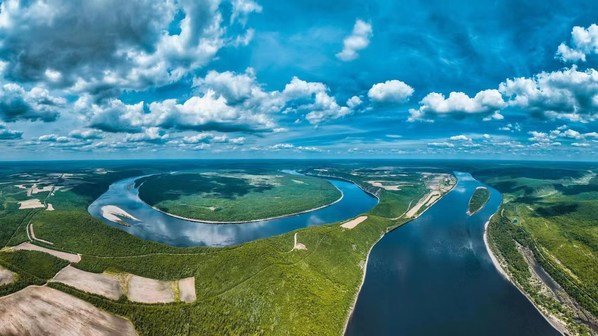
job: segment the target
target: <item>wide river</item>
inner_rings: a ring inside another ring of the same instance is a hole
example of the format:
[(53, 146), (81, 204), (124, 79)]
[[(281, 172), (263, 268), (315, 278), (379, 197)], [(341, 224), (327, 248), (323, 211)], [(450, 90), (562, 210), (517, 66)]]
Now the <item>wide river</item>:
[[(141, 177), (135, 177), (118, 181), (111, 185), (108, 190), (89, 206), (88, 210), (92, 216), (102, 220), (109, 225), (118, 228), (143, 239), (156, 241), (170, 245), (182, 247), (197, 246), (222, 246), (233, 245), (268, 237), (311, 226), (332, 223), (347, 220), (372, 209), (377, 203), (377, 199), (350, 182), (330, 179), (329, 181), (343, 193), (343, 199), (329, 206), (309, 212), (291, 216), (255, 222), (228, 224), (216, 224), (202, 223), (176, 218), (157, 211), (139, 198), (134, 182)], [(139, 220), (124, 220), (129, 226), (117, 224), (103, 218), (101, 208), (107, 205), (116, 205)]]
[(491, 215), (496, 212), (501, 202), (501, 195), (490, 187), (491, 198), (483, 209), (472, 216), (466, 214), (469, 200), (474, 190), (481, 184), (466, 173), (456, 173), (459, 181), (456, 187), (421, 216), (389, 233), (372, 249), (367, 266), (367, 274), (345, 335), (559, 335), (527, 299), (495, 269), (483, 241), (484, 225)]
[[(559, 335), (525, 297), (495, 269), (483, 242), (484, 224), (500, 205), (501, 195), (490, 187), (491, 198), (482, 210), (472, 216), (466, 214), (469, 200), (474, 190), (481, 184), (466, 173), (457, 173), (458, 183), (454, 189), (418, 218), (387, 234), (372, 248), (367, 267), (367, 274), (346, 332), (349, 335)], [(237, 244), (280, 234), (301, 228), (346, 220), (368, 211), (376, 205), (377, 200), (352, 183), (336, 180), (328, 180), (344, 194), (342, 200), (325, 208), (294, 216), (242, 224), (206, 224), (178, 219), (157, 211), (139, 199), (134, 177), (116, 182), (89, 207), (89, 212), (106, 223), (144, 239), (156, 241), (175, 246), (223, 246)], [(130, 226), (113, 223), (100, 216), (103, 205), (116, 205), (139, 220), (125, 220)]]

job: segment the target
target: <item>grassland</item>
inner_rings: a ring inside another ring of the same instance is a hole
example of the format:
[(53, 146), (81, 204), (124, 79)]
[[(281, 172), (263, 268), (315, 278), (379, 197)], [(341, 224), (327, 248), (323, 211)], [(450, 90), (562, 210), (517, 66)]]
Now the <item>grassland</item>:
[[(55, 205), (56, 211), (40, 210), (25, 218), (30, 211), (20, 210), (12, 214), (14, 223), (31, 221), (38, 237), (54, 243), (50, 248), (82, 254), (82, 260), (74, 267), (93, 272), (126, 272), (162, 280), (173, 280), (195, 276), (196, 302), (152, 305), (130, 302), (124, 297), (116, 301), (85, 293), (58, 283), (50, 283), (49, 286), (73, 295), (108, 311), (131, 320), (140, 335), (210, 335), (219, 334), (242, 335), (338, 335), (342, 333), (349, 309), (353, 303), (362, 279), (367, 254), (371, 247), (383, 234), (407, 221), (402, 215), (414, 203), (428, 192), (429, 177), (410, 171), (405, 172), (397, 168), (371, 171), (329, 167), (328, 174), (352, 180), (380, 197), (380, 203), (368, 215), (368, 219), (351, 230), (342, 229), (339, 224), (316, 226), (237, 246), (222, 248), (176, 248), (139, 239), (90, 217), (84, 208), (101, 189), (85, 184), (85, 188), (71, 189), (47, 198)], [(18, 273), (20, 288), (28, 284), (43, 284), (48, 276), (64, 266), (60, 260), (36, 261), (37, 255), (29, 261), (18, 255), (3, 252), (0, 256), (1, 265)], [(410, 184), (399, 190), (389, 190), (372, 187), (367, 181), (386, 175), (397, 175), (404, 174), (394, 178)], [(103, 174), (100, 179), (91, 172), (91, 177), (106, 188), (109, 183), (133, 172), (120, 171)], [(305, 245), (307, 250), (293, 250), (295, 232), (299, 242)], [(18, 287), (1, 287), (2, 295), (14, 291)], [(30, 273), (26, 270), (43, 265), (41, 273)], [(15, 263), (28, 266), (13, 267)], [(27, 277), (32, 277), (28, 282), (22, 282)], [(10, 231), (14, 231), (15, 224), (10, 226)]]
[(468, 207), (468, 214), (474, 214), (484, 207), (490, 197), (490, 193), (488, 189), (484, 187), (477, 187), (469, 200)]
[(236, 222), (249, 221), (282, 216), (301, 212), (327, 205), (336, 201), (342, 196), (339, 190), (325, 180), (309, 177), (277, 173), (270, 174), (222, 173), (198, 173), (165, 174), (147, 177), (139, 181), (139, 195), (142, 200), (166, 213), (186, 218), (204, 221), (219, 222)]
[(598, 179), (593, 171), (584, 169), (525, 169), (521, 176), (516, 176), (512, 167), (503, 171), (499, 170), (478, 172), (477, 176), (503, 193), (504, 203), (499, 216), (495, 216), (489, 226), (489, 240), (500, 257), (504, 259), (514, 280), (533, 300), (542, 309), (565, 321), (573, 334), (588, 334), (590, 329), (597, 330), (598, 303), (598, 222), (595, 217), (598, 212)]

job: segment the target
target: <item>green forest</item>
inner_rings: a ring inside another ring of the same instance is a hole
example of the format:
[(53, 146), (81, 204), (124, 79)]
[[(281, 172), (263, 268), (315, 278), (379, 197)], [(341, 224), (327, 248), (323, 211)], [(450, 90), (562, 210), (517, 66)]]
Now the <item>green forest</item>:
[(342, 196), (339, 190), (325, 180), (304, 176), (279, 173), (263, 174), (218, 173), (201, 173), (164, 174), (143, 178), (138, 181), (140, 198), (147, 203), (167, 213), (187, 218), (206, 221), (233, 222), (249, 221), (275, 217), (296, 213), (324, 206), (337, 200)]
[[(43, 209), (25, 210), (4, 210), (0, 236), (7, 247), (28, 240), (25, 228), (29, 222), (35, 229), (36, 236), (53, 243), (47, 248), (82, 254), (82, 261), (72, 266), (91, 272), (125, 272), (162, 280), (173, 280), (193, 276), (195, 280), (197, 302), (150, 305), (130, 302), (124, 297), (116, 301), (85, 293), (62, 284), (51, 282), (49, 286), (71, 294), (110, 312), (130, 319), (140, 335), (204, 335), (208, 334), (255, 335), (340, 335), (343, 330), (362, 279), (366, 257), (371, 247), (387, 232), (406, 222), (401, 216), (412, 201), (422, 197), (428, 192), (421, 177), (417, 172), (409, 172), (401, 179), (410, 181), (413, 186), (394, 191), (372, 189), (367, 182), (371, 173), (337, 169), (330, 173), (351, 180), (381, 198), (378, 204), (368, 215), (368, 219), (351, 230), (342, 229), (337, 223), (312, 227), (231, 247), (215, 248), (202, 247), (178, 248), (140, 239), (91, 217), (85, 207), (114, 181), (149, 172), (130, 168), (103, 174), (87, 172), (67, 177), (50, 177), (40, 171), (36, 176), (41, 181), (70, 186), (47, 197), (47, 202), (53, 202), (54, 212)], [(42, 285), (68, 263), (43, 253), (24, 251), (15, 252), (5, 249), (0, 255), (0, 265), (18, 274), (17, 281), (0, 289), (2, 296), (33, 284)], [(3, 176), (5, 187), (18, 194), (26, 191), (12, 189), (19, 176)], [(292, 250), (294, 234), (307, 250)], [(306, 182), (322, 181), (314, 176), (299, 179)], [(297, 187), (304, 184), (292, 182)], [(327, 185), (323, 187), (338, 192)]]

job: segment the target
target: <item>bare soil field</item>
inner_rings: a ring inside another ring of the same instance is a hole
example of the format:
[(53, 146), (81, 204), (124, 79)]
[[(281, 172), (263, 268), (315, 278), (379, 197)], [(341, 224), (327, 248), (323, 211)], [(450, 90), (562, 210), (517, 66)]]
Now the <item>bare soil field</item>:
[(364, 221), (369, 217), (366, 216), (360, 216), (356, 218), (347, 222), (341, 224), (341, 227), (348, 229), (352, 229)]
[(399, 183), (392, 181), (365, 181), (374, 187), (380, 188), (391, 191), (397, 191), (401, 190), (401, 185), (399, 185)]
[(123, 293), (122, 292), (120, 283), (118, 279), (112, 276), (105, 274), (93, 273), (80, 270), (69, 265), (60, 271), (51, 281), (59, 282), (78, 289), (85, 292), (99, 295), (114, 300), (118, 300)]
[(19, 209), (28, 209), (43, 208), (45, 207), (43, 203), (38, 199), (28, 199), (30, 200), (20, 201), (19, 204)]
[(175, 295), (178, 293), (181, 301), (186, 302), (194, 302), (196, 299), (195, 282), (195, 278), (191, 277), (175, 281), (164, 281), (133, 275), (129, 273), (117, 273), (113, 274), (103, 273), (94, 273), (81, 270), (69, 265), (60, 271), (51, 281), (62, 283), (82, 291), (102, 296), (114, 300), (118, 300), (122, 295), (126, 294), (131, 301), (145, 303), (168, 303), (176, 301)]
[(12, 283), (15, 279), (14, 273), (0, 266), (0, 286), (6, 285)]
[(178, 281), (179, 290), (180, 294), (180, 300), (184, 302), (192, 302), (196, 301), (195, 283), (195, 279), (194, 277), (190, 277), (188, 278), (182, 279)]
[(47, 287), (30, 286), (16, 293), (0, 298), (0, 335), (13, 335), (17, 336), (34, 335), (87, 336), (137, 335), (132, 323), (126, 319), (115, 316), (97, 308), (91, 304), (60, 291)]
[(25, 250), (40, 251), (54, 256), (72, 263), (78, 263), (81, 259), (80, 255), (64, 252), (58, 251), (42, 247), (29, 243), (22, 243), (18, 245), (11, 248), (15, 250)]
[(128, 282), (128, 297), (130, 301), (144, 303), (166, 303), (175, 301), (173, 287), (175, 283), (171, 281), (163, 281), (132, 275)]

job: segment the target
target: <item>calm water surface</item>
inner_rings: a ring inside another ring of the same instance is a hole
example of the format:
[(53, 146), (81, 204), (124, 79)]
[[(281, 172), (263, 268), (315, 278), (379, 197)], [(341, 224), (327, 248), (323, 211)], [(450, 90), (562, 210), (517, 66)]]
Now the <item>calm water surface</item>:
[[(481, 211), (472, 216), (466, 214), (469, 198), (479, 183), (466, 173), (456, 173), (459, 180), (457, 187), (420, 217), (386, 235), (372, 250), (367, 267), (367, 275), (347, 330), (348, 335), (559, 335), (516, 288), (496, 271), (485, 248), (483, 240), (484, 223), (500, 207), (501, 195), (490, 187), (491, 199)], [(152, 240), (175, 246), (223, 246), (237, 244), (280, 234), (301, 228), (346, 220), (368, 211), (376, 205), (377, 200), (352, 183), (335, 180), (328, 180), (345, 194), (342, 200), (328, 207), (296, 216), (243, 224), (205, 224), (174, 218), (157, 211), (139, 199), (134, 183), (138, 177), (117, 181), (89, 207), (89, 212), (106, 223), (144, 239)], [(125, 220), (130, 226), (116, 224), (102, 218), (100, 208), (105, 205), (116, 205), (141, 221)]]
[(457, 173), (459, 181), (455, 189), (444, 197), (420, 217), (388, 234), (373, 248), (368, 262), (366, 278), (347, 330), (347, 335), (553, 335), (559, 335), (520, 292), (496, 271), (486, 250), (483, 240), (484, 224), (498, 208), (501, 202), (501, 195), (490, 187), (491, 199), (481, 211), (472, 216), (466, 214), (469, 199), (476, 187), (482, 185), (468, 174)]
[[(194, 222), (172, 217), (155, 210), (138, 197), (138, 191), (135, 187), (135, 181), (141, 177), (135, 177), (118, 181), (111, 185), (109, 190), (92, 203), (88, 209), (91, 215), (114, 227), (118, 228), (143, 239), (156, 241), (170, 245), (183, 247), (194, 246), (222, 246), (233, 245), (281, 234), (301, 228), (347, 220), (372, 209), (377, 204), (378, 200), (352, 183), (332, 179), (328, 181), (338, 188), (344, 195), (340, 201), (327, 207), (298, 215), (264, 221), (236, 224), (211, 224)], [(124, 226), (104, 219), (101, 214), (101, 208), (106, 205), (116, 205), (140, 221), (125, 219), (129, 226)]]

